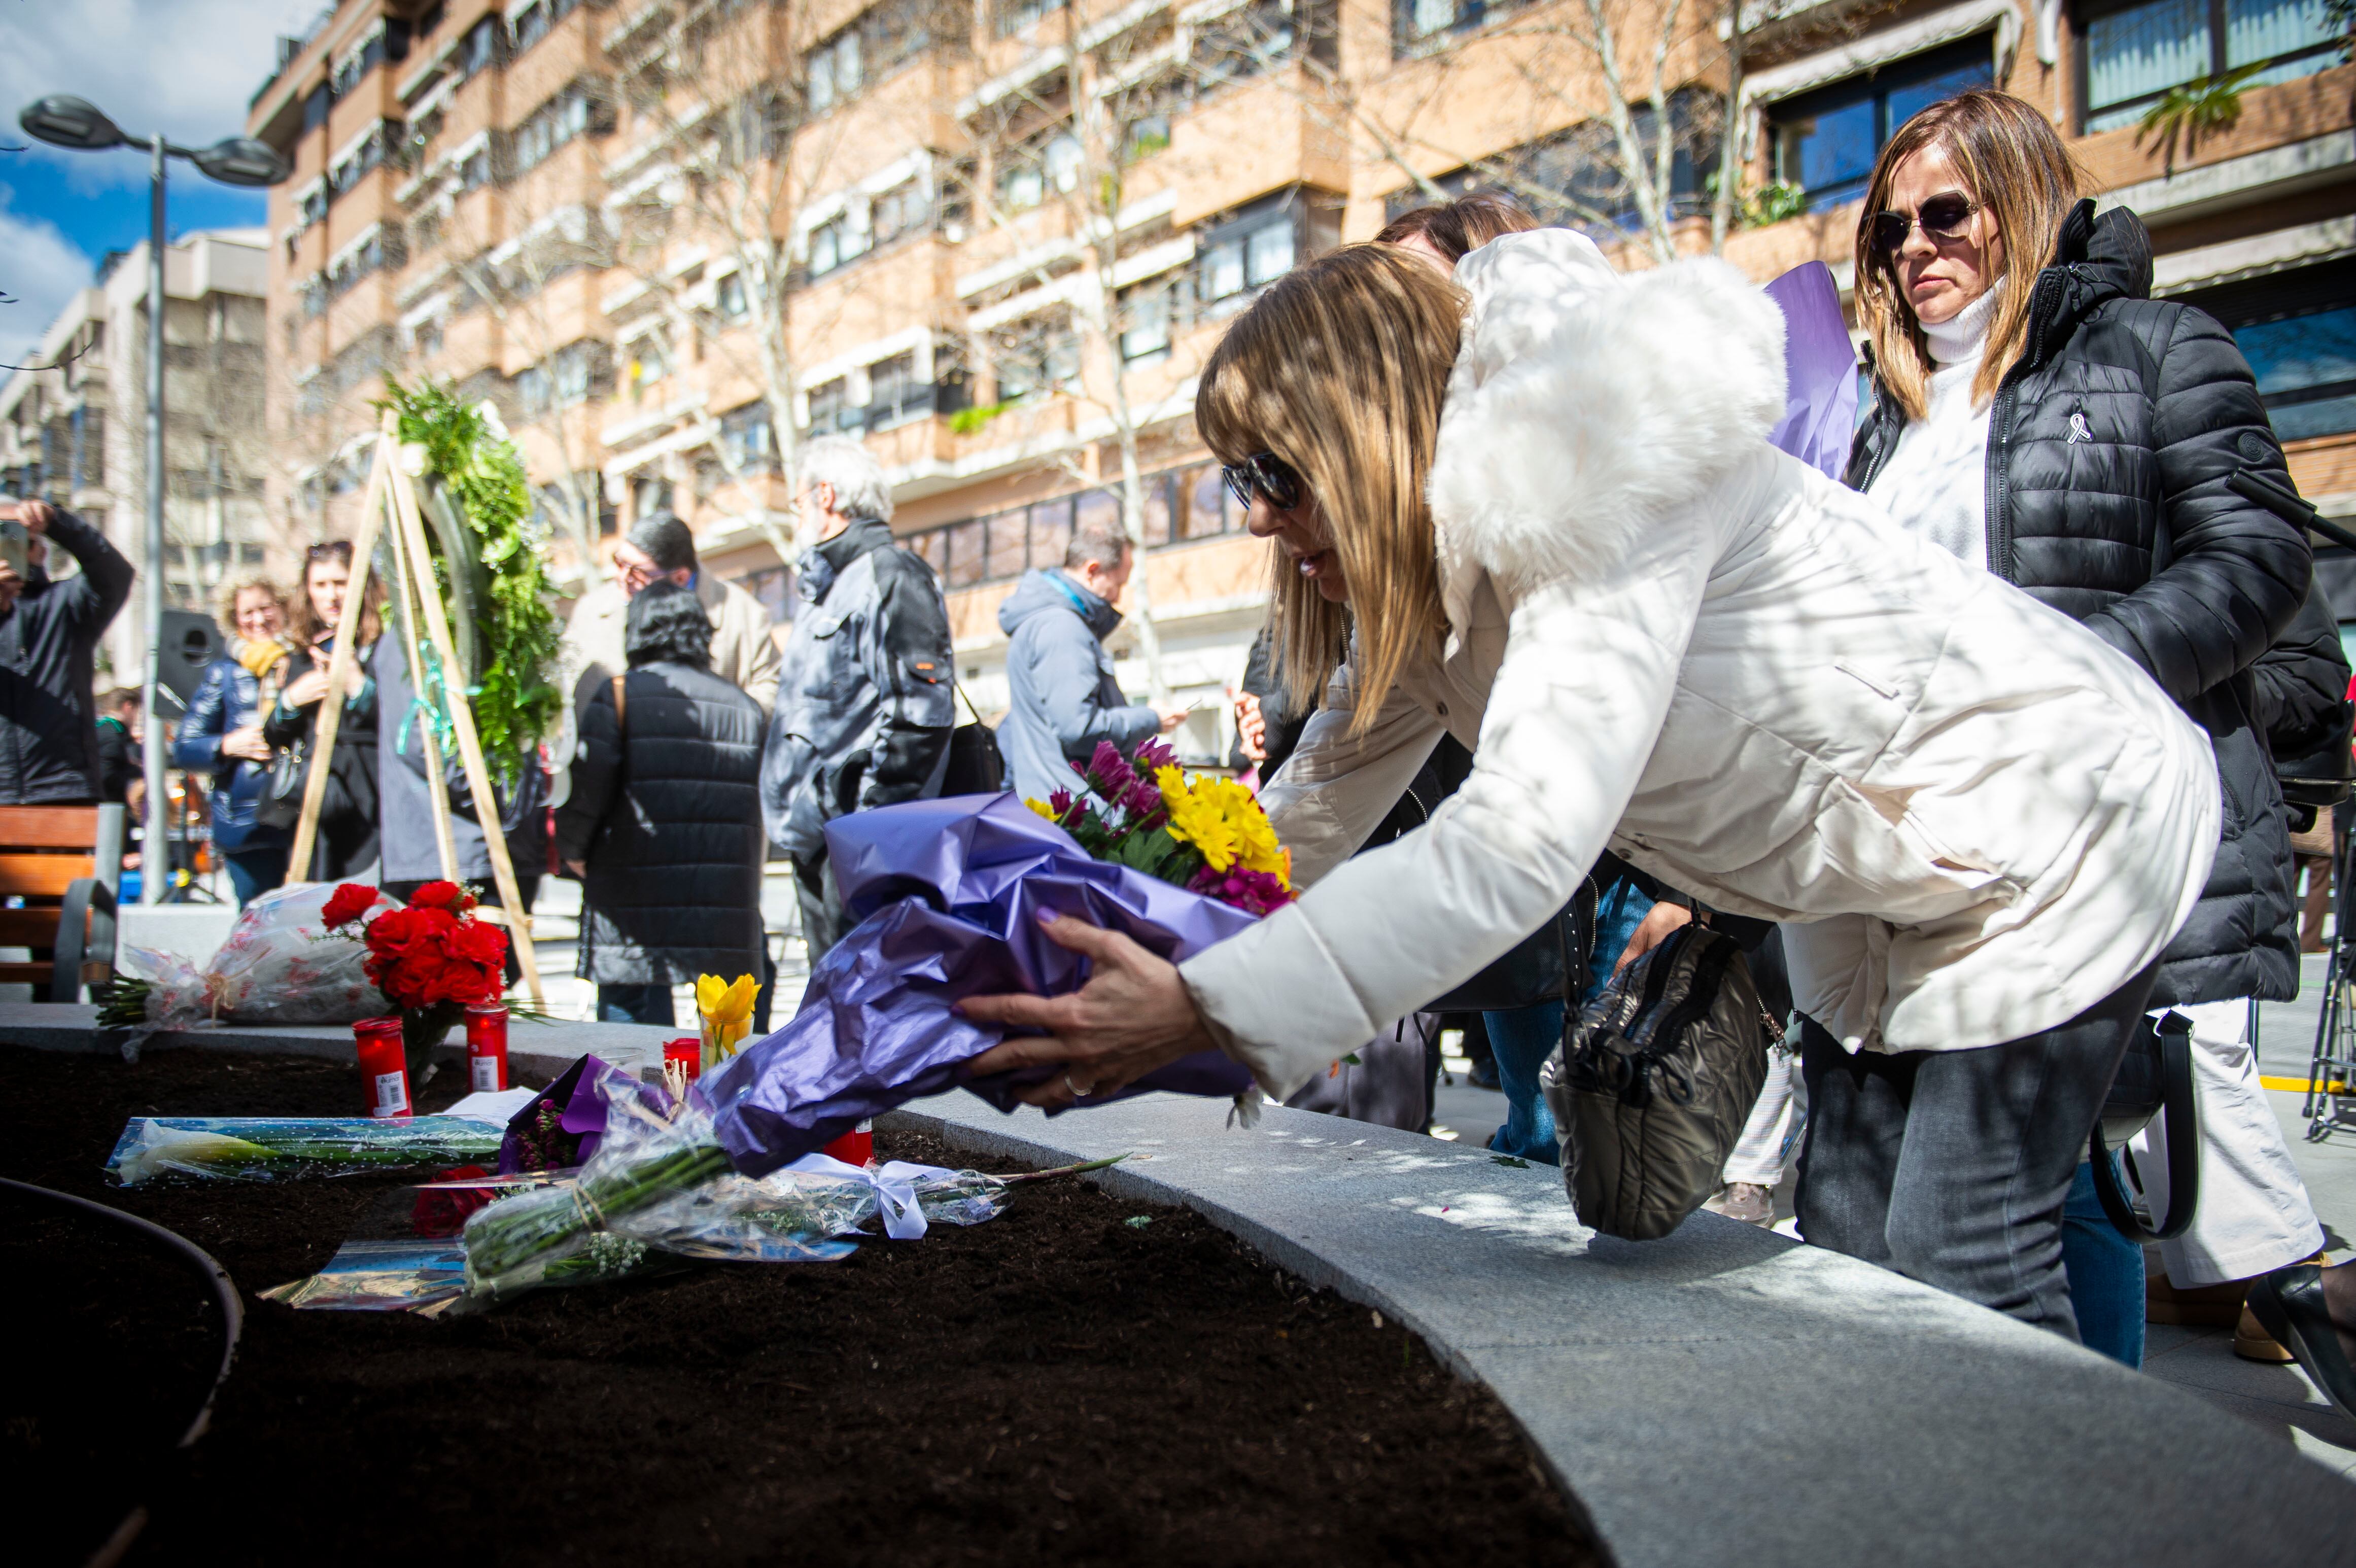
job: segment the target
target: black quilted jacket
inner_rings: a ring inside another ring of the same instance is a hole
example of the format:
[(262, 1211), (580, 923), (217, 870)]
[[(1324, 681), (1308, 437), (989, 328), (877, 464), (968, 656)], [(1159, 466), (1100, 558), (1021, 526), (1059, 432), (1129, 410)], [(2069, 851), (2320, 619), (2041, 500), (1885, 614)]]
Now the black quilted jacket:
[[(2254, 469), (2288, 488), (2287, 470), (2246, 363), (2228, 331), (2197, 308), (2150, 299), (2150, 240), (2139, 219), (2122, 208), (2095, 217), (2091, 200), (2071, 215), (2055, 258), (2035, 283), (2026, 352), (2003, 380), (1990, 409), (1986, 512), (1988, 569), (2092, 628), (2149, 673), (2212, 738), (2223, 788), (2222, 847), (2195, 912), (2166, 952), (2153, 1006), (2296, 995), (2297, 975), (2288, 828), (2265, 735), (2256, 722), (2253, 666), (2286, 629), (2308, 592), (2311, 557), (2304, 528), (2229, 487), (2234, 473)], [(1874, 409), (1853, 446), (1847, 483), (1868, 491), (1895, 446), (1906, 416), (1878, 386)]]
[(584, 708), (570, 798), (556, 815), (562, 858), (586, 862), (584, 902), (577, 971), (580, 977), (608, 985), (685, 984), (708, 972), (728, 978), (760, 971), (763, 839), (757, 784), (767, 716), (740, 688), (708, 670), (667, 661), (641, 665), (626, 673), (626, 711), (617, 715), (610, 681)]

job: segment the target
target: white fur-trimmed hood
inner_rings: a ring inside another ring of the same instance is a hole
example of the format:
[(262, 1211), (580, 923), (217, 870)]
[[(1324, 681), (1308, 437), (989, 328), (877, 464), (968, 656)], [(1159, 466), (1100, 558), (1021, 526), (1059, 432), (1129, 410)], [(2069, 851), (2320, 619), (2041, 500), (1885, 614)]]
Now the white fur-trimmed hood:
[(1470, 253), (1456, 271), (1472, 300), (1441, 419), (1429, 488), (1444, 571), (1469, 562), (1520, 586), (1586, 574), (1619, 557), (1655, 517), (1697, 499), (1762, 443), (1785, 409), (1784, 318), (1773, 301), (1733, 267), (1717, 260), (1686, 260), (1634, 275), (1614, 272), (1590, 240), (1564, 229), (1505, 236)]

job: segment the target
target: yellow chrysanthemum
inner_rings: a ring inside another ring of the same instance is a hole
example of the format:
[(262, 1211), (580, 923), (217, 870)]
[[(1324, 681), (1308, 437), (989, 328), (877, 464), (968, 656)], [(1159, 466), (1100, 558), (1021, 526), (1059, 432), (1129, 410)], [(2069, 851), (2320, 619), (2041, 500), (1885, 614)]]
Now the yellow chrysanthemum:
[(1052, 807), (1045, 803), (1036, 799), (1026, 798), (1024, 803), (1027, 807), (1051, 823), (1057, 821), (1057, 816)]
[(1173, 837), (1195, 847), (1212, 869), (1224, 871), (1235, 863), (1237, 852), (1237, 837), (1217, 798), (1206, 788), (1212, 781), (1203, 781), (1191, 787), (1175, 766), (1163, 766), (1154, 773), (1168, 816), (1168, 830)]

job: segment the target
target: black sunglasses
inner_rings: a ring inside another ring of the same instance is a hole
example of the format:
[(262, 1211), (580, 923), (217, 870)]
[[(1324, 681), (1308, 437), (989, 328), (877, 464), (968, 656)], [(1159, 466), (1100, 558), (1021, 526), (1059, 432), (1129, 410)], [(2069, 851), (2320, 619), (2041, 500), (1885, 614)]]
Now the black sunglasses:
[(1226, 486), (1248, 513), (1258, 496), (1265, 496), (1274, 510), (1290, 512), (1301, 505), (1305, 488), (1298, 471), (1271, 453), (1259, 453), (1237, 464), (1223, 465), (1221, 475)]
[(1886, 210), (1876, 213), (1871, 219), (1870, 238), (1874, 251), (1889, 257), (1901, 249), (1917, 225), (1931, 240), (1952, 242), (1963, 239), (1971, 218), (1981, 207), (1961, 192), (1948, 191), (1933, 196), (1921, 204), (1914, 215)]

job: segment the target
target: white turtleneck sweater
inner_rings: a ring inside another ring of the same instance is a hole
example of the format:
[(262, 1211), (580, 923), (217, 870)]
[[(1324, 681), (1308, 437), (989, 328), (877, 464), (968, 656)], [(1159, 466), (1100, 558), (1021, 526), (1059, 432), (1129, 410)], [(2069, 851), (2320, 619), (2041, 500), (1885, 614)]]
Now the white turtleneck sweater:
[(1987, 569), (1987, 450), (1990, 423), (1988, 407), (1974, 403), (1973, 383), (1980, 367), (1987, 334), (1999, 299), (2001, 280), (1947, 323), (1922, 327), (1934, 365), (1926, 415), (1904, 426), (1894, 452), (1869, 489), (1900, 526), (1976, 567)]

